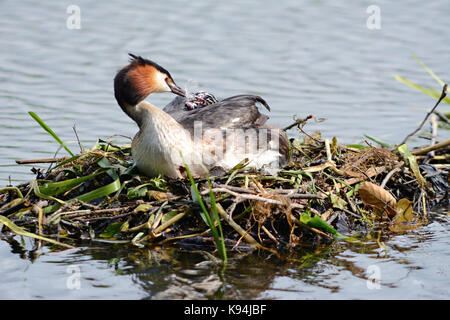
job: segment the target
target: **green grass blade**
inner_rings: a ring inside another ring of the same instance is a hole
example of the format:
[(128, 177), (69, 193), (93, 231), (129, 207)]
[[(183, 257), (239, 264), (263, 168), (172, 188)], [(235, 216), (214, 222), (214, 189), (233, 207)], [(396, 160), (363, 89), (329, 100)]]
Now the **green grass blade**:
[(61, 246), (69, 248), (73, 248), (75, 247), (60, 242), (52, 239), (37, 235), (27, 231), (13, 223), (13, 222), (6, 217), (0, 215), (0, 224), (3, 224), (7, 226), (10, 230), (19, 235), (33, 238), (35, 239), (44, 241), (52, 243)]
[(375, 142), (381, 146), (385, 148), (391, 148), (393, 147), (389, 144), (379, 139), (366, 134), (364, 134), (365, 137)]
[(68, 163), (72, 162), (78, 159), (81, 155), (75, 155), (70, 158), (59, 163), (50, 170), (52, 171), (56, 169), (61, 166), (63, 166)]
[(307, 212), (302, 213), (300, 217), (300, 222), (310, 227), (312, 227), (329, 233), (332, 234), (335, 239), (337, 239), (349, 241), (357, 241), (357, 239), (355, 238), (346, 236), (340, 233), (334, 228), (318, 216), (311, 217), (311, 215), (309, 211), (305, 211)]
[[(436, 99), (439, 99), (442, 93), (443, 92), (430, 87), (427, 88), (435, 95)], [(443, 101), (448, 104), (450, 104), (450, 97), (446, 96), (448, 97), (446, 97), (441, 101)]]
[(419, 167), (415, 156), (411, 154), (406, 144), (404, 144), (398, 147), (398, 151), (402, 154), (406, 162), (407, 163), (408, 163), (410, 168), (417, 180), (421, 187), (424, 188), (425, 186), (425, 180), (421, 174), (420, 172), (420, 168)]
[(65, 144), (54, 132), (51, 128), (46, 125), (44, 121), (33, 112), (30, 111), (29, 113), (31, 117), (33, 117), (34, 120), (39, 123), (41, 127), (51, 135), (63, 148), (73, 157), (74, 155), (68, 148)]
[(183, 162), (193, 190), (195, 195), (202, 210), (201, 215), (203, 219), (211, 230), (216, 246), (220, 255), (224, 262), (226, 262), (226, 253), (224, 249), (225, 247), (224, 243), (223, 238), (221, 239), (213, 221), (204, 203), (200, 193), (198, 189), (187, 165), (185, 162), (181, 152), (180, 152)]
[(44, 199), (51, 200), (55, 201), (59, 203), (59, 205), (65, 204), (65, 201), (59, 199), (49, 195), (43, 194), (40, 190), (37, 180), (32, 180), (30, 183), (30, 187), (32, 188), (35, 195), (40, 198)]
[(227, 257), (224, 239), (222, 228), (220, 221), (220, 219), (217, 207), (214, 194), (212, 191), (212, 185), (210, 179), (209, 173), (207, 173), (207, 179), (209, 188), (209, 192), (211, 204), (211, 206), (215, 219), (216, 223), (217, 222), (220, 235), (220, 242), (218, 248), (219, 254), (222, 258), (225, 264), (227, 261)]
[(23, 198), (23, 195), (21, 191), (16, 187), (5, 187), (0, 189), (0, 193), (2, 193), (6, 191), (15, 191), (19, 197), (19, 198)]
[(360, 150), (365, 150), (370, 148), (370, 147), (357, 144), (349, 144), (345, 146), (351, 148), (352, 148)]
[[(88, 202), (108, 195), (119, 190), (121, 186), (120, 179), (118, 179), (113, 182), (105, 186), (99, 188), (92, 191), (79, 196), (67, 201), (68, 202), (77, 199), (84, 202)], [(46, 214), (51, 213), (57, 210), (62, 206), (58, 203), (44, 208), (43, 210), (45, 215)]]
[(52, 183), (47, 182), (43, 184), (39, 187), (41, 193), (48, 196), (56, 196), (67, 191), (68, 191), (83, 182), (87, 181), (100, 174), (104, 171), (100, 171), (93, 174), (86, 176), (78, 178), (71, 179), (63, 181)]
[[(443, 87), (446, 84), (430, 69), (414, 54), (413, 55), (414, 59), (432, 76), (438, 83), (441, 86), (439, 87)], [(439, 98), (440, 96), (440, 92), (438, 97)]]
[(438, 97), (435, 96), (434, 93), (427, 89), (406, 79), (397, 75), (394, 75), (394, 78), (400, 82), (401, 82), (422, 92), (434, 98), (438, 98), (439, 98), (440, 94), (439, 95)]
[(105, 186), (99, 188), (87, 193), (80, 196), (76, 197), (76, 199), (86, 202), (88, 202), (108, 195), (116, 191), (120, 188), (121, 184), (119, 179), (116, 179), (115, 181)]

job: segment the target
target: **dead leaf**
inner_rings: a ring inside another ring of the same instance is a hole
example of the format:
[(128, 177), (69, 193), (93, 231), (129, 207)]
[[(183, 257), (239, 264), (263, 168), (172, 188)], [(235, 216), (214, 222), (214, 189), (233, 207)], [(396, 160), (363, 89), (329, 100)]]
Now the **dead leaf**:
[(167, 200), (170, 198), (170, 194), (169, 193), (152, 190), (149, 190), (147, 193), (147, 198), (148, 196), (149, 200)]
[(392, 222), (389, 228), (390, 231), (398, 233), (402, 233), (408, 231), (417, 229), (421, 227), (426, 223), (426, 219), (422, 219), (418, 213), (413, 211), (412, 202), (407, 199), (400, 199), (397, 204), (397, 213)]
[(390, 216), (395, 216), (397, 212), (395, 210), (397, 204), (395, 198), (387, 191), (379, 186), (374, 184), (370, 182), (365, 182), (359, 186), (358, 190), (361, 200), (367, 205), (384, 211)]
[(412, 202), (407, 199), (403, 198), (398, 201), (396, 208), (397, 213), (395, 217), (394, 222), (412, 222), (417, 216), (414, 212), (413, 214), (413, 209)]

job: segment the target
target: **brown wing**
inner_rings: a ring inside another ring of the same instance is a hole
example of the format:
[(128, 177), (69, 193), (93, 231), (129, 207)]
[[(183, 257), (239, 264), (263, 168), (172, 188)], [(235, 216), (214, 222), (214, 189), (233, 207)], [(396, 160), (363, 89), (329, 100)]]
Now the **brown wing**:
[(266, 108), (270, 110), (266, 102), (260, 97), (252, 95), (237, 95), (207, 106), (192, 110), (184, 110), (184, 98), (178, 97), (165, 107), (163, 110), (172, 116), (178, 122), (192, 133), (195, 121), (202, 121), (202, 127), (206, 129), (213, 128), (252, 128), (262, 127), (268, 119), (268, 117), (260, 113), (256, 104), (258, 102), (262, 103)]
[(285, 133), (281, 130), (266, 123), (269, 117), (260, 113), (256, 104), (260, 103), (270, 112), (270, 108), (264, 99), (258, 96), (252, 95), (237, 95), (225, 99), (211, 105), (191, 110), (184, 110), (185, 98), (177, 97), (163, 109), (193, 135), (194, 129), (194, 122), (201, 121), (203, 130), (208, 129), (217, 129), (226, 128), (230, 129), (237, 128), (243, 129), (258, 128), (273, 129), (275, 130), (268, 130), (267, 142), (271, 140), (271, 134), (276, 132), (279, 137), (279, 149), (283, 163), (287, 160), (289, 152), (289, 143)]

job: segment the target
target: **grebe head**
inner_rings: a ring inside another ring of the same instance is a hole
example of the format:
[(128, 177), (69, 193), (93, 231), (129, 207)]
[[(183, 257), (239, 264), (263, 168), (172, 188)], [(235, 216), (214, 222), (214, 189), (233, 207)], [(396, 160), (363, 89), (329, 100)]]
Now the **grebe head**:
[(147, 97), (150, 93), (165, 92), (170, 92), (185, 97), (185, 91), (176, 85), (172, 77), (168, 71), (159, 65), (152, 61), (132, 54), (129, 54), (131, 58), (130, 63), (121, 69), (117, 74), (114, 80), (115, 97), (120, 105), (127, 104), (132, 106), (136, 105)]

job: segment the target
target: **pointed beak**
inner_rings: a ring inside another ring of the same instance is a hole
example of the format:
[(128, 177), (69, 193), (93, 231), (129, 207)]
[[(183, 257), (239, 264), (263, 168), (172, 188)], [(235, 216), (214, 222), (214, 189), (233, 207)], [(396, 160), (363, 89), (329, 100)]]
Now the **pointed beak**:
[(167, 83), (169, 87), (171, 90), (171, 92), (177, 95), (184, 97), (186, 96), (186, 92), (175, 84), (174, 82), (168, 81)]

